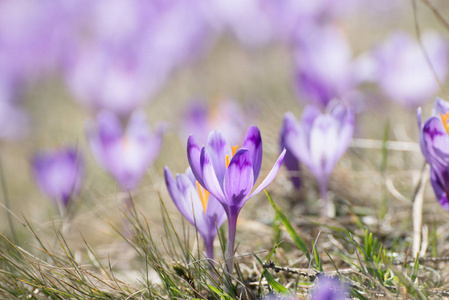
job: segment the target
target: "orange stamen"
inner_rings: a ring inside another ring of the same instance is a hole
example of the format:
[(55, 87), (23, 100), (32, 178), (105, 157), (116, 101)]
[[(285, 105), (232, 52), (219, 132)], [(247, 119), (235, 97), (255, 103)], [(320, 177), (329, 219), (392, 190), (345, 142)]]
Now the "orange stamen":
[(237, 145), (235, 146), (231, 146), (232, 148), (232, 156), (234, 156), (239, 146)]
[(201, 201), (203, 206), (204, 212), (206, 212), (207, 204), (210, 193), (200, 185), (198, 181), (196, 181), (198, 191), (200, 198)]
[[(235, 154), (239, 146), (237, 145), (235, 146), (231, 146), (232, 150), (232, 156), (231, 156), (232, 158)], [(230, 158), (228, 154), (226, 156), (226, 168), (228, 168), (230, 163)]]
[(449, 112), (445, 114), (440, 114), (441, 120), (442, 118), (443, 125), (447, 133), (449, 134), (449, 126), (448, 122), (449, 118)]

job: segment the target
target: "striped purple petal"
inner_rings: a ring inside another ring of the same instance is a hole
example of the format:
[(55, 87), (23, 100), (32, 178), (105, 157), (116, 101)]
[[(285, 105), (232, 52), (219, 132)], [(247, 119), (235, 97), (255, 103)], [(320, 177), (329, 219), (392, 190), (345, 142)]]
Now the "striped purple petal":
[(248, 149), (241, 149), (236, 152), (231, 161), (225, 175), (223, 187), (226, 198), (230, 207), (236, 207), (241, 208), (248, 195), (250, 194), (254, 183), (254, 174), (251, 153)]
[(224, 178), (226, 170), (226, 155), (229, 155), (230, 158), (232, 153), (230, 146), (223, 136), (219, 131), (212, 131), (209, 135), (207, 143), (207, 147), (214, 169), (218, 182), (222, 185)]
[(262, 142), (261, 135), (259, 129), (255, 126), (250, 126), (246, 134), (242, 147), (249, 150), (251, 155), (252, 164), (253, 168), (254, 184), (258, 177), (260, 172), (262, 161), (263, 152), (262, 149)]

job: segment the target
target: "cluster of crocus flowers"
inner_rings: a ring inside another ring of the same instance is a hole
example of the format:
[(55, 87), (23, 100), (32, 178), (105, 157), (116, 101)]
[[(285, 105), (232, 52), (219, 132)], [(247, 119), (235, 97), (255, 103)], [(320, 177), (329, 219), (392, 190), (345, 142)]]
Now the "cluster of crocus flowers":
[(430, 178), (433, 189), (437, 199), (444, 209), (449, 210), (449, 136), (449, 104), (441, 99), (437, 98), (435, 102), (432, 116), (423, 123), (422, 118), (421, 108), (418, 108), (417, 117), (420, 130), (420, 138), (419, 140), (422, 153), (426, 161), (430, 166)]
[(225, 212), (219, 201), (200, 185), (194, 176), (190, 168), (186, 170), (185, 174), (177, 174), (174, 179), (168, 167), (165, 167), (164, 174), (166, 185), (172, 199), (178, 209), (188, 222), (195, 226), (202, 238), (205, 246), (207, 258), (214, 259), (213, 243), (218, 230), (222, 225), (226, 219)]
[(188, 160), (193, 173), (196, 179), (199, 183), (204, 188), (221, 203), (227, 216), (228, 222), (228, 241), (226, 249), (226, 264), (228, 273), (232, 273), (234, 261), (234, 247), (237, 221), (239, 213), (246, 202), (252, 197), (264, 189), (273, 181), (279, 170), (286, 151), (282, 152), (275, 164), (267, 176), (256, 189), (252, 191), (260, 172), (262, 160), (262, 141), (259, 129), (252, 125), (248, 130), (240, 150), (237, 146), (231, 147), (223, 137), (221, 133), (217, 131), (212, 131), (209, 136), (206, 146), (200, 148), (192, 135), (188, 138), (187, 148)]
[[(298, 123), (292, 113), (285, 114), (281, 139), (284, 143), (286, 149), (295, 158), (307, 166), (318, 182), (323, 204), (323, 208), (322, 215), (327, 216), (332, 215), (328, 208), (328, 186), (330, 175), (336, 164), (348, 148), (353, 135), (354, 125), (354, 115), (352, 111), (342, 104), (337, 102), (332, 102), (323, 114), (316, 106), (309, 105), (304, 109), (301, 121)], [(294, 168), (294, 166), (288, 168)]]
[(87, 134), (93, 154), (102, 167), (109, 172), (119, 185), (123, 191), (134, 190), (139, 184), (148, 167), (151, 165), (159, 153), (162, 141), (162, 127), (156, 132), (152, 132), (149, 127), (145, 116), (142, 111), (137, 111), (132, 114), (128, 122), (125, 131), (121, 120), (115, 115), (109, 112), (103, 111), (97, 117), (96, 124), (89, 127)]
[(32, 164), (34, 176), (37, 183), (42, 192), (50, 198), (56, 203), (63, 215), (71, 199), (77, 195), (81, 188), (82, 179), (84, 171), (83, 162), (76, 148), (71, 147), (67, 147), (54, 151), (40, 152), (35, 155), (32, 161)]

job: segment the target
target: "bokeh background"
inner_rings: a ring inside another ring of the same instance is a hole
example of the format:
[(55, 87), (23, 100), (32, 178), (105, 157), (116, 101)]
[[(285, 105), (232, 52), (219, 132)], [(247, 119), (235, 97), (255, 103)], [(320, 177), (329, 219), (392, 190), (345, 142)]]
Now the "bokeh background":
[[(151, 229), (163, 234), (160, 210), (161, 197), (178, 227), (186, 226), (167, 193), (163, 177), (163, 166), (169, 166), (173, 173), (184, 172), (187, 166), (186, 145), (188, 134), (220, 128), (232, 134), (237, 144), (252, 123), (261, 129), (264, 151), (262, 176), (268, 172), (279, 154), (279, 131), (284, 113), (290, 111), (299, 119), (305, 104), (323, 105), (299, 84), (297, 74), (318, 68), (330, 78), (326, 84), (338, 86), (340, 78), (350, 73), (350, 88), (339, 90), (334, 96), (343, 100), (356, 111), (355, 138), (349, 150), (338, 164), (331, 178), (330, 189), (339, 209), (340, 222), (345, 222), (350, 208), (387, 234), (394, 228), (397, 235), (407, 237), (411, 224), (411, 199), (424, 162), (418, 146), (417, 106), (423, 106), (424, 115), (428, 116), (435, 96), (448, 97), (446, 82), (449, 30), (428, 6), (429, 2), (441, 16), (449, 16), (449, 6), (445, 1), (357, 0), (330, 1), (238, 1), (168, 0), (43, 1), (5, 0), (0, 3), (0, 153), (3, 200), (0, 221), (0, 232), (12, 238), (7, 215), (11, 217), (18, 244), (28, 248), (32, 242), (21, 224), (24, 218), (50, 239), (62, 228), (72, 249), (85, 257), (83, 237), (102, 256), (110, 255), (119, 275), (136, 279), (125, 245), (113, 227), (123, 227), (123, 202), (128, 196), (109, 173), (102, 168), (92, 153), (86, 133), (100, 111), (109, 110), (118, 115), (125, 127), (132, 110), (143, 110), (152, 129), (162, 124), (164, 131), (163, 143), (154, 163), (147, 165), (139, 186), (130, 192), (136, 205), (149, 221)], [(33, 176), (32, 159), (36, 153), (68, 146), (75, 146), (86, 165), (80, 194), (73, 197), (70, 216), (62, 218), (56, 204), (39, 189)], [(314, 179), (304, 166), (301, 171), (302, 188), (295, 191), (284, 168), (269, 189), (274, 199), (289, 211), (299, 225), (303, 215), (313, 218), (319, 215), (319, 195)], [(242, 211), (238, 229), (239, 254), (257, 251), (272, 242), (265, 237), (272, 232), (273, 213), (264, 195), (260, 194), (249, 201)], [(430, 30), (435, 36), (427, 51), (441, 84), (428, 76), (427, 62), (413, 67), (424, 55), (417, 41)], [(425, 217), (429, 220), (442, 223), (446, 216), (429, 187), (426, 191)], [(403, 39), (390, 58), (378, 58), (389, 39), (399, 31), (409, 36), (417, 56), (408, 53), (407, 38)], [(188, 121), (195, 107), (205, 112), (207, 122), (195, 129)], [(387, 126), (389, 145), (387, 167), (383, 171), (382, 146)], [(306, 51), (324, 56), (317, 65), (305, 63)], [(388, 202), (385, 218), (380, 222), (378, 211)], [(399, 91), (388, 90), (385, 77), (395, 84)], [(440, 233), (449, 232), (445, 223), (437, 229)], [(323, 29), (333, 31), (327, 41)], [(415, 87), (428, 80), (430, 87)], [(393, 80), (410, 76), (410, 81)]]

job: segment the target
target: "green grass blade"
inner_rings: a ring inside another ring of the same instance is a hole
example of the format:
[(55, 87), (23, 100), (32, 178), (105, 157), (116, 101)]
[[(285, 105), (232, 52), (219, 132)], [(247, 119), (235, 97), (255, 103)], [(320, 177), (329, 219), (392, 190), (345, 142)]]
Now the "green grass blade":
[(309, 262), (311, 261), (311, 257), (306, 244), (294, 229), (288, 219), (282, 211), (274, 202), (269, 194), (267, 190), (265, 190), (265, 192), (269, 200), (271, 205), (275, 211), (281, 221), (286, 228), (289, 234), (297, 246), (304, 254), (307, 258)]

